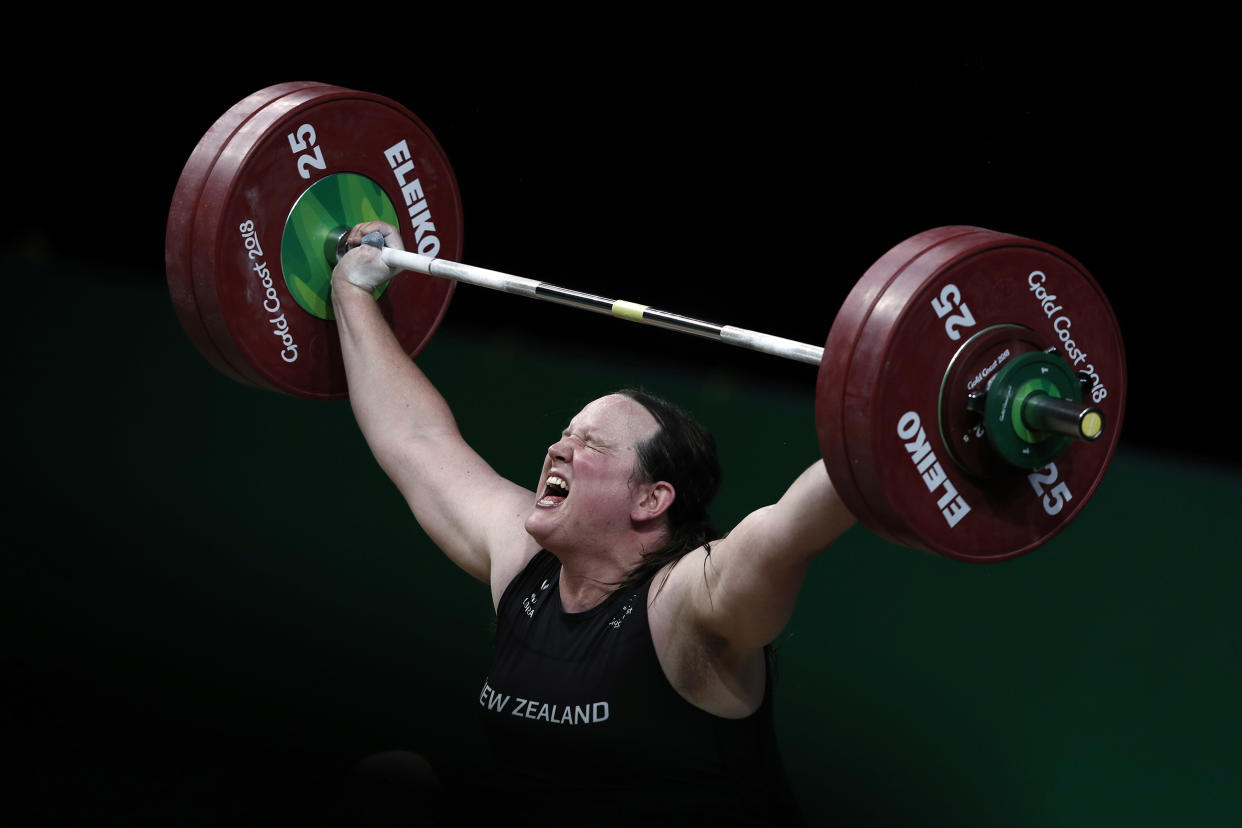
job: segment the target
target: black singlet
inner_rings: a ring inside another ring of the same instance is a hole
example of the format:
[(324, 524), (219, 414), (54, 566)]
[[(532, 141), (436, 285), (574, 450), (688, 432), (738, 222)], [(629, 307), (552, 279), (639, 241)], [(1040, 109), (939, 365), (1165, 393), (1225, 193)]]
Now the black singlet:
[(479, 710), (499, 767), (492, 784), (502, 800), (514, 797), (501, 810), (511, 815), (518, 802), (539, 806), (539, 824), (635, 824), (793, 825), (799, 822), (777, 749), (773, 722), (770, 674), (761, 707), (749, 717), (733, 720), (712, 715), (688, 703), (672, 688), (659, 665), (649, 629), (646, 607), (652, 580), (614, 593), (590, 611), (565, 613), (558, 594), (559, 560), (541, 550), (506, 589), (499, 603), (494, 662), (478, 697)]

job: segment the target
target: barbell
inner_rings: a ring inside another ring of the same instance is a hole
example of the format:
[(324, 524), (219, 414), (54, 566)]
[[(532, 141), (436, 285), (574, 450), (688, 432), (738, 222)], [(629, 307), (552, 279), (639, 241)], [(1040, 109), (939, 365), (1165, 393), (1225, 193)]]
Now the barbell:
[(417, 357), (438, 327), (459, 282), (598, 312), (818, 366), (815, 407), (818, 442), (833, 482), (851, 513), (880, 536), (903, 545), (970, 562), (1013, 558), (1045, 544), (1077, 516), (1098, 487), (1118, 444), (1126, 392), (1126, 367), (1119, 327), (1107, 298), (1083, 265), (1051, 244), (977, 227), (950, 224), (920, 233), (891, 248), (862, 275), (838, 311), (823, 347), (462, 264), (462, 207), (452, 167), (433, 133), (405, 106), (381, 96), (320, 83), (293, 82), (263, 88), (230, 108), (202, 137), (182, 170), (170, 206), (164, 253), (170, 293), (179, 321), (200, 353), (222, 373), (247, 384), (310, 399), (341, 399), (348, 391), (330, 298), (331, 275), (349, 227), (374, 219), (398, 226), (406, 250), (382, 249), (387, 264), (407, 271), (376, 292), (377, 301), (405, 352)]

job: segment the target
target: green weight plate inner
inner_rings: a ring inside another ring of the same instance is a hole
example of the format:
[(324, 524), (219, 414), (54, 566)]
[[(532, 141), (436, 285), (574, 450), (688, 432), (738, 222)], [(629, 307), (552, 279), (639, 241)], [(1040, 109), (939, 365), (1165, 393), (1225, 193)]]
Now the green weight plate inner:
[(1026, 399), (1031, 393), (1043, 393), (1058, 399), (1063, 398), (1061, 390), (1056, 383), (1044, 377), (1035, 377), (1023, 382), (1016, 390), (1014, 394), (1014, 402), (1010, 410), (1010, 423), (1017, 436), (1026, 443), (1035, 444), (1044, 439), (1044, 433), (1031, 430), (1023, 417), (1023, 410)]
[[(383, 189), (369, 178), (355, 173), (337, 173), (318, 180), (297, 199), (284, 226), (281, 249), (281, 264), (286, 284), (292, 297), (307, 312), (321, 319), (334, 320), (330, 296), (331, 278), (334, 265), (326, 253), (329, 235), (336, 229), (376, 220), (396, 225), (399, 216)], [(376, 299), (387, 289), (385, 284), (375, 292)]]
[(1031, 429), (1022, 416), (1023, 406), (1028, 395), (1041, 393), (1075, 402), (1081, 399), (1077, 379), (1070, 368), (1059, 358), (1048, 353), (1035, 352), (1018, 356), (999, 371), (989, 387), (985, 410), (985, 428), (990, 443), (1007, 462), (1019, 468), (1040, 468), (1060, 456), (1072, 442), (1072, 438)]

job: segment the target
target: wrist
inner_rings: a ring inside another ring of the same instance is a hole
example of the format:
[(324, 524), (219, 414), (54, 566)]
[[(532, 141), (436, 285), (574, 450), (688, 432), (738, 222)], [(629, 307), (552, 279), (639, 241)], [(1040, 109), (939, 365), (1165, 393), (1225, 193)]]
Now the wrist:
[(356, 284), (339, 274), (333, 277), (331, 281), (331, 300), (334, 307), (338, 309), (359, 304), (375, 304), (375, 298), (373, 292), (365, 287)]

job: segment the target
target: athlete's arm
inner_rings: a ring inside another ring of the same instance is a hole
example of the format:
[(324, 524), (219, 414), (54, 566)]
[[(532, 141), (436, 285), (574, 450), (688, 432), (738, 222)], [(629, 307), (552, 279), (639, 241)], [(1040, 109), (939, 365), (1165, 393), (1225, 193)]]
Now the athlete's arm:
[[(362, 244), (345, 254), (333, 273), (332, 298), (346, 371), (351, 407), (361, 430), (376, 459), (405, 498), (420, 526), (451, 559), (474, 577), (491, 584), (495, 596), (536, 549), (523, 527), (534, 500), (533, 493), (501, 477), (466, 443), (444, 398), (404, 351), (373, 298), (372, 289), (393, 276), (374, 247)], [(375, 222), (352, 228), (349, 239), (356, 246), (364, 234), (377, 229), (385, 233), (387, 245), (401, 248), (400, 234), (392, 226)]]
[(832, 485), (823, 462), (819, 460), (802, 473), (777, 502), (749, 514), (725, 538), (713, 543), (709, 554), (699, 556), (699, 566), (678, 565), (673, 574), (682, 581), (683, 619), (736, 654), (752, 653), (771, 643), (788, 623), (811, 562), (855, 522)]

